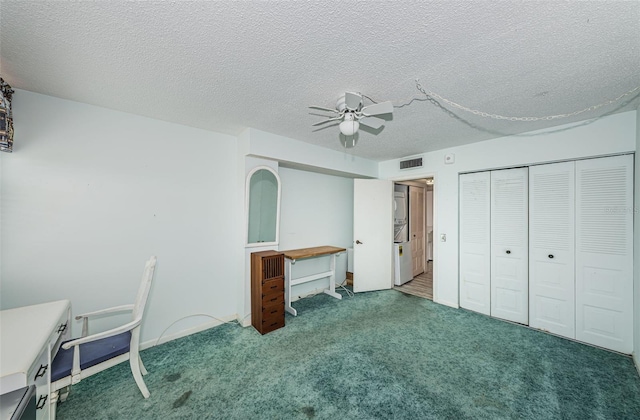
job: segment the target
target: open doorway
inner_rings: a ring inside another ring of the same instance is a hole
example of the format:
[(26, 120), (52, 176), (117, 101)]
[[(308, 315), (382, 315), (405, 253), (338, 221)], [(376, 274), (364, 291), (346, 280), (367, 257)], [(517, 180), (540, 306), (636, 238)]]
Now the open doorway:
[(396, 181), (394, 187), (394, 288), (402, 292), (433, 300), (433, 253), (434, 249), (433, 234), (433, 200), (434, 178), (423, 178), (409, 181)]

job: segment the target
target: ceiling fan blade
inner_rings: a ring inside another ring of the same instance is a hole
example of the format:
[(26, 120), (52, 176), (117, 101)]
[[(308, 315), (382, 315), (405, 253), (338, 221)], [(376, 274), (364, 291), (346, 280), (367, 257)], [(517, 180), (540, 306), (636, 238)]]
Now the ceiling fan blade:
[(316, 132), (327, 129), (328, 128), (339, 126), (339, 123), (337, 122), (332, 123), (334, 124), (325, 125), (323, 126), (312, 130), (312, 132)]
[(338, 113), (339, 111), (335, 109), (325, 108), (326, 107), (312, 106), (308, 106), (310, 107), (308, 108), (321, 110), (329, 112)]
[(326, 120), (313, 124), (312, 125), (312, 126), (316, 126), (324, 124), (329, 122), (338, 120), (342, 118), (342, 116), (338, 116), (336, 117), (330, 118)]
[(371, 116), (366, 116), (360, 119), (359, 118), (359, 122), (364, 125), (370, 127), (374, 129), (378, 129), (385, 124), (385, 120), (383, 120), (383, 119)]
[(362, 109), (361, 112), (364, 116), (368, 116), (375, 115), (391, 113), (393, 112), (393, 105), (391, 101), (383, 102), (367, 106)]
[(345, 99), (346, 107), (349, 109), (353, 110), (357, 110), (359, 107), (362, 101), (362, 96), (356, 93), (350, 92), (346, 92), (345, 95)]

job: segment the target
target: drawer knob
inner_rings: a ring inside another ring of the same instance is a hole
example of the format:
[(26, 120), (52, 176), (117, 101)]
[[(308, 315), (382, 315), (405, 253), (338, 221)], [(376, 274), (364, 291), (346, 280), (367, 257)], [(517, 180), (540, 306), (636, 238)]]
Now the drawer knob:
[(45, 406), (48, 396), (49, 395), (40, 395), (38, 400), (36, 404), (36, 409), (43, 409)]
[(554, 255), (553, 254), (549, 254), (548, 257), (548, 258), (553, 259), (554, 257)]
[(34, 381), (38, 378), (43, 376), (46, 374), (48, 367), (48, 365), (40, 365), (40, 366), (34, 377)]

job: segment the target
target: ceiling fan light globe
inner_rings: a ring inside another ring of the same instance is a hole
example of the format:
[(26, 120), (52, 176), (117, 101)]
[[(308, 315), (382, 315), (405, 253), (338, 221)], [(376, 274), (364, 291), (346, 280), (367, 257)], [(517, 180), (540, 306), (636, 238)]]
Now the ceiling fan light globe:
[(358, 130), (359, 128), (359, 122), (354, 120), (348, 121), (348, 120), (340, 123), (339, 126), (341, 133), (345, 135), (346, 136), (351, 136), (355, 134)]

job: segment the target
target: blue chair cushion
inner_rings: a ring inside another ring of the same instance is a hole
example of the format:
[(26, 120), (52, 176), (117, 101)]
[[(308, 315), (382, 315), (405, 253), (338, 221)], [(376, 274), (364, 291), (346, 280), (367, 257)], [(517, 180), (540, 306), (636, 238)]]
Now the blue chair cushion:
[[(81, 370), (83, 370), (128, 352), (130, 347), (131, 332), (128, 331), (117, 335), (86, 343), (80, 345), (80, 364)], [(65, 377), (70, 375), (73, 365), (73, 358), (74, 346), (67, 350), (60, 348), (52, 363), (51, 376), (51, 381), (54, 382)]]

